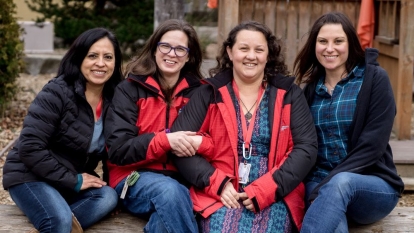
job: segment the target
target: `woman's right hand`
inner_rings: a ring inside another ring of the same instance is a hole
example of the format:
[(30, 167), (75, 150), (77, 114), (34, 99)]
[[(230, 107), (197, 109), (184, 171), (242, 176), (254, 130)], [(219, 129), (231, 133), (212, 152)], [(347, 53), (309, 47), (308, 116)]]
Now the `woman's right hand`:
[(106, 185), (106, 182), (105, 182), (98, 177), (91, 175), (87, 173), (82, 173), (83, 182), (81, 187), (80, 190), (84, 190), (90, 188), (101, 188), (101, 187)]
[(171, 150), (176, 156), (181, 157), (189, 157), (194, 156), (196, 152), (200, 143), (196, 140), (194, 139), (197, 139), (192, 136), (196, 136), (196, 132), (186, 131), (179, 131), (177, 132), (171, 133), (167, 133), (167, 137), (171, 147)]
[(232, 183), (230, 182), (228, 182), (225, 186), (220, 196), (221, 198), (221, 202), (228, 208), (240, 208), (240, 205), (238, 201), (239, 200), (239, 196)]

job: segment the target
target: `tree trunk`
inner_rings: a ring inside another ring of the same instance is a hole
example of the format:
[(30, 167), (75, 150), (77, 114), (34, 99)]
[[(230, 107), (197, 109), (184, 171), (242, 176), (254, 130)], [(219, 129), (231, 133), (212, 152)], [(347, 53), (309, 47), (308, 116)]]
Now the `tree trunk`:
[(157, 28), (160, 23), (168, 19), (184, 19), (184, 0), (154, 0), (154, 30)]

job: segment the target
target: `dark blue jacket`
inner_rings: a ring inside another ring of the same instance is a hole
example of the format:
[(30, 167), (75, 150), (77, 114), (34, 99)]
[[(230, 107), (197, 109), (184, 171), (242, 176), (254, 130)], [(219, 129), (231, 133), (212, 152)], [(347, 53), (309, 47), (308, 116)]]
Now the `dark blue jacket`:
[[(321, 186), (325, 184), (335, 175), (341, 172), (350, 172), (359, 174), (372, 175), (378, 176), (387, 182), (401, 193), (404, 189), (404, 185), (396, 170), (389, 141), (390, 136), (396, 112), (396, 106), (389, 78), (385, 70), (381, 68), (376, 60), (378, 56), (378, 50), (368, 48), (366, 51), (366, 56), (365, 60), (366, 64), (365, 74), (363, 82), (357, 98), (357, 103), (352, 123), (350, 127), (348, 150), (347, 156), (342, 163), (333, 169), (329, 174), (314, 190), (310, 196), (310, 200), (315, 199)], [(307, 85), (304, 90), (304, 93), (309, 105), (312, 103), (315, 93), (316, 81)]]

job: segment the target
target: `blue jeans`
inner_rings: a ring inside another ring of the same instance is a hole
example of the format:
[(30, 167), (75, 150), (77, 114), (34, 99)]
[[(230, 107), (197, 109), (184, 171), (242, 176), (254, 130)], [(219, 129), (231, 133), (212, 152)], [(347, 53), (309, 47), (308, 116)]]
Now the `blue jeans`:
[[(145, 172), (140, 172), (140, 177), (134, 185), (129, 187), (124, 200), (120, 199), (125, 208), (133, 214), (140, 217), (149, 218), (148, 222), (143, 231), (149, 233), (151, 232), (158, 233), (166, 232), (171, 233), (185, 233), (198, 232), (197, 224), (192, 209), (192, 202), (189, 195), (189, 190), (183, 185), (171, 177), (156, 173), (147, 171)], [(114, 188), (120, 196), (125, 182), (125, 178)]]
[[(317, 198), (311, 203), (305, 215), (301, 231), (301, 233), (316, 232), (314, 233), (326, 232), (339, 233), (348, 232), (348, 227), (347, 218), (358, 224), (369, 224), (377, 221), (385, 217), (393, 210), (397, 203), (399, 198), (399, 193), (386, 182), (377, 176), (367, 175), (362, 175), (353, 173), (343, 172), (336, 175), (327, 183), (320, 188)], [(312, 189), (318, 184), (314, 182), (311, 182), (306, 185), (306, 196), (308, 196)]]
[(53, 233), (58, 232), (67, 233), (71, 232), (72, 224), (72, 212), (81, 225), (83, 229), (87, 228), (98, 221), (109, 213), (116, 207), (118, 199), (117, 193), (107, 185), (101, 188), (92, 188), (81, 191), (69, 199), (65, 199), (60, 192), (46, 182), (29, 182), (10, 187), (9, 192), (11, 197), (16, 204), (24, 213), (37, 230), (41, 232), (49, 232)]

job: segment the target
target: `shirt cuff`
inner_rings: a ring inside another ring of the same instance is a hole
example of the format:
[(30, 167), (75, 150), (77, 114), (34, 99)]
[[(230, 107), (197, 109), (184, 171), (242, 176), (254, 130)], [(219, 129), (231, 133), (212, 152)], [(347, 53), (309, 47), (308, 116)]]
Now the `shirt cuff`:
[(78, 174), (77, 177), (77, 183), (74, 189), (76, 192), (79, 192), (83, 183), (83, 178), (81, 174)]

